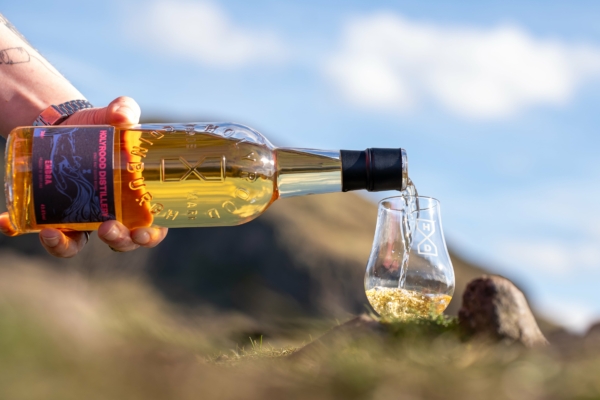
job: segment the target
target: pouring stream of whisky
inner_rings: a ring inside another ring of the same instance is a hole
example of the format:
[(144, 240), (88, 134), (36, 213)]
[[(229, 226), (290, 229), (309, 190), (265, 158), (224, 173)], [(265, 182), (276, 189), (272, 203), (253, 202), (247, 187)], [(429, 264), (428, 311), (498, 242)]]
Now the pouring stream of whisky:
[(400, 268), (400, 276), (398, 284), (398, 288), (404, 288), (405, 284), (412, 242), (412, 232), (415, 226), (415, 222), (418, 215), (418, 198), (417, 200), (418, 193), (416, 187), (409, 177), (407, 186), (405, 190), (401, 191), (401, 196), (406, 205), (406, 211), (402, 213), (401, 226), (402, 238), (404, 246), (404, 251)]

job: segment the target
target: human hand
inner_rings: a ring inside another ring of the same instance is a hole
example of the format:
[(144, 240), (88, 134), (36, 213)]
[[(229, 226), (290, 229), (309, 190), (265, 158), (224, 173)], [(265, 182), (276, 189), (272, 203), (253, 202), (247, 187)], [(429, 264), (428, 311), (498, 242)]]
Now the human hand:
[[(150, 227), (138, 228), (131, 231), (118, 221), (111, 220), (102, 223), (98, 230), (98, 237), (115, 251), (122, 252), (133, 250), (141, 246), (149, 248), (156, 246), (164, 239), (167, 233), (167, 228), (156, 228)], [(132, 99), (128, 97), (119, 97), (111, 102), (107, 107), (82, 110), (74, 114), (60, 125), (117, 125), (138, 124), (141, 112), (139, 105)], [(65, 258), (73, 257), (84, 247), (88, 240), (88, 236), (85, 232), (62, 230), (50, 228), (45, 228), (40, 233), (40, 240), (44, 248), (53, 256)], [(6, 212), (0, 215), (0, 231), (6, 235), (11, 236), (15, 234)]]

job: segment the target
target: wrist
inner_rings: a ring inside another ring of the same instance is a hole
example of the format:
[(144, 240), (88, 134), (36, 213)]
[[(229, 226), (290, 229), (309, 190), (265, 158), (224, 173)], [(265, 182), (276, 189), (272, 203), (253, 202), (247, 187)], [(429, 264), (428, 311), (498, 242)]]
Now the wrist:
[(35, 94), (25, 90), (19, 90), (20, 93), (16, 93), (10, 100), (6, 101), (2, 105), (0, 112), (1, 116), (6, 116), (6, 118), (0, 118), (0, 136), (7, 137), (11, 130), (19, 126), (31, 126), (40, 113), (53, 104), (60, 104), (75, 99), (85, 99), (83, 95), (73, 88), (73, 90), (58, 91), (51, 93), (41, 93)]

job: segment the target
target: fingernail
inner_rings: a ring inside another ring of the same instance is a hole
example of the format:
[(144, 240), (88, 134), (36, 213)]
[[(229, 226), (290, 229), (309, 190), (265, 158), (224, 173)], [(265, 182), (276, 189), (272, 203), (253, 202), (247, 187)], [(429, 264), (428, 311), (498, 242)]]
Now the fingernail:
[(120, 235), (120, 230), (115, 226), (113, 226), (103, 237), (105, 240), (112, 241), (116, 240)]
[(47, 246), (51, 248), (55, 247), (59, 244), (60, 240), (60, 236), (53, 233), (51, 233), (45, 232), (47, 233), (42, 233), (41, 232), (40, 237), (43, 243)]
[(136, 119), (137, 116), (134, 110), (129, 107), (130, 106), (125, 105), (121, 105), (115, 110), (118, 112), (126, 116), (129, 120), (133, 120)]
[(144, 245), (150, 242), (151, 238), (150, 234), (149, 233), (145, 231), (140, 231), (142, 232), (137, 232), (134, 234), (133, 241), (138, 244), (143, 245)]

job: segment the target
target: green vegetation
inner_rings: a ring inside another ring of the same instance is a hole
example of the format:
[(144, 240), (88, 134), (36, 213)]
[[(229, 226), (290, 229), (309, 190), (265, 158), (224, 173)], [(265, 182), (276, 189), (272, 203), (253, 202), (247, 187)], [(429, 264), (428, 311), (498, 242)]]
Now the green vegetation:
[(90, 281), (77, 275), (26, 267), (19, 269), (0, 268), (0, 399), (15, 399), (334, 399), (600, 399), (600, 346), (592, 340), (582, 341), (568, 351), (559, 351), (553, 347), (535, 350), (461, 340), (455, 318), (440, 317), (403, 322), (383, 320), (385, 328), (379, 333), (352, 336), (300, 349), (327, 329), (323, 324), (300, 324), (280, 336), (261, 337), (257, 323), (243, 316), (179, 308), (164, 302), (144, 281), (115, 279)]

